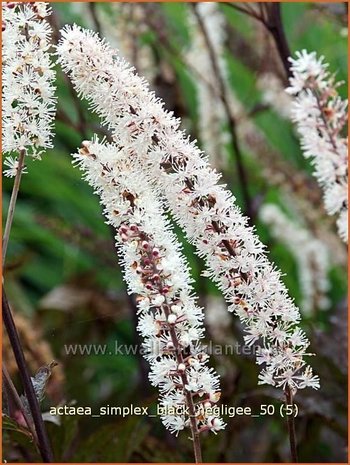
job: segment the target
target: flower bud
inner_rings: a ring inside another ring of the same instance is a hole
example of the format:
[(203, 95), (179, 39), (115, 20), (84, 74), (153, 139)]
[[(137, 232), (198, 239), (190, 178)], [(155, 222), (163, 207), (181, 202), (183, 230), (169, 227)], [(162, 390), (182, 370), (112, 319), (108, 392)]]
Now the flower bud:
[(184, 363), (180, 363), (177, 368), (180, 373), (181, 373), (185, 372), (186, 368), (185, 364)]
[(160, 252), (158, 248), (153, 248), (152, 253), (152, 254), (154, 257), (158, 257)]
[(175, 324), (176, 320), (177, 320), (177, 316), (174, 314), (170, 314), (167, 319), (168, 323), (171, 324)]

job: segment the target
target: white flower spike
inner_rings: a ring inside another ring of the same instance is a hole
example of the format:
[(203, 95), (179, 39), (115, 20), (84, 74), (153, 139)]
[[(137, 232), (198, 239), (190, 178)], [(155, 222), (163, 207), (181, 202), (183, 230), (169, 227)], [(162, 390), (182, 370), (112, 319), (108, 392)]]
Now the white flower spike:
[(153, 385), (159, 387), (161, 394), (160, 399), (161, 417), (164, 424), (174, 434), (189, 426), (197, 432), (208, 430), (215, 432), (225, 426), (219, 417), (216, 422), (211, 422), (203, 407), (206, 402), (212, 407), (220, 398), (219, 379), (213, 369), (207, 366), (208, 355), (201, 350), (199, 342), (203, 335), (203, 311), (195, 304), (189, 270), (181, 253), (179, 244), (162, 212), (162, 208), (153, 191), (141, 167), (131, 162), (132, 155), (127, 148), (123, 149), (111, 144), (105, 144), (95, 140), (91, 142), (85, 141), (78, 153), (74, 155), (74, 162), (84, 173), (84, 179), (93, 186), (101, 201), (108, 224), (112, 225), (117, 231), (117, 246), (129, 292), (137, 295), (139, 319), (138, 329), (144, 338), (144, 353), (151, 366), (150, 379)]
[[(2, 9), (3, 32), (2, 37), (2, 57), (3, 61), (2, 72), (2, 148), (4, 153), (26, 151), (26, 154), (39, 158), (42, 149), (51, 147), (52, 135), (52, 127), (55, 114), (55, 108), (54, 85), (55, 75), (49, 53), (51, 29), (46, 18), (51, 13), (47, 3), (35, 2), (31, 3), (9, 2), (3, 2)], [(7, 165), (11, 168), (4, 173), (7, 176), (16, 176), (13, 158), (8, 158)]]
[(336, 83), (334, 76), (328, 72), (328, 64), (324, 62), (324, 57), (317, 58), (316, 53), (304, 51), (296, 53), (296, 59), (290, 58), (293, 75), (290, 79), (290, 86), (285, 90), (295, 97), (291, 111), (291, 118), (296, 124), (301, 140), (301, 144), (305, 157), (311, 159), (315, 169), (314, 173), (324, 192), (325, 207), (329, 215), (339, 214), (337, 221), (338, 231), (341, 238), (346, 242), (348, 241), (348, 149), (347, 138), (342, 134), (347, 122), (347, 114), (348, 100), (342, 100), (338, 94), (337, 89), (341, 83)]
[(270, 227), (272, 236), (284, 244), (294, 257), (298, 268), (299, 282), (302, 295), (302, 299), (300, 306), (304, 314), (310, 316), (313, 309), (328, 310), (330, 305), (330, 300), (326, 297), (330, 287), (328, 276), (330, 268), (329, 250), (323, 242), (317, 238), (307, 229), (301, 225), (294, 219), (289, 218), (280, 207), (274, 204), (265, 204), (260, 208), (259, 215), (261, 221)]
[[(95, 33), (74, 26), (64, 28), (58, 49), (59, 61), (70, 77), (80, 96), (89, 100), (93, 108), (113, 132), (115, 143), (129, 152), (131, 162), (139, 163), (167, 202), (178, 222), (185, 231), (190, 242), (196, 246), (200, 256), (205, 258), (209, 270), (208, 275), (218, 284), (230, 306), (229, 310), (237, 313), (246, 329), (245, 341), (250, 345), (257, 344), (265, 355), (263, 373), (259, 381), (277, 386), (287, 386), (294, 391), (308, 386), (318, 387), (318, 376), (310, 375), (311, 371), (304, 360), (309, 342), (297, 326), (301, 316), (281, 281), (280, 274), (269, 262), (264, 254), (264, 247), (235, 204), (232, 194), (222, 185), (218, 184), (220, 176), (210, 168), (206, 158), (179, 128), (180, 121), (164, 110), (163, 105), (148, 88), (146, 81), (135, 74), (128, 64), (117, 56), (115, 51)], [(298, 339), (295, 334), (302, 334)]]

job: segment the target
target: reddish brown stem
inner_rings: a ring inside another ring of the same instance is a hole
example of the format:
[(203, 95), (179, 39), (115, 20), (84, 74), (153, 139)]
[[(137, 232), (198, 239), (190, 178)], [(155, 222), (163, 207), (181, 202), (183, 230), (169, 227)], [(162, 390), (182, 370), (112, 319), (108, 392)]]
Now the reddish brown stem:
[(23, 386), (28, 402), (35, 427), (38, 441), (38, 445), (42, 458), (44, 462), (53, 462), (54, 460), (51, 448), (42, 417), (39, 405), (27, 367), (23, 351), (9, 305), (4, 288), (2, 290), (2, 309), (3, 319), (16, 361), (17, 363)]
[[(297, 463), (298, 461), (296, 438), (295, 426), (294, 415), (287, 415), (287, 423), (289, 435), (290, 449), (292, 459), (293, 463)], [(286, 386), (285, 390), (286, 404), (287, 405), (292, 405), (293, 407), (293, 395), (291, 390), (289, 386)]]
[[(197, 424), (195, 408), (191, 392), (186, 389), (186, 385), (188, 385), (188, 380), (185, 372), (180, 374), (186, 399), (186, 403), (189, 409), (190, 423), (191, 432), (192, 436), (195, 459), (195, 463), (202, 463), (202, 458), (201, 447), (200, 443), (199, 432)], [(176, 334), (175, 328), (172, 326), (169, 330), (170, 335), (175, 348), (175, 352), (178, 364), (183, 364), (184, 362), (179, 341)], [(170, 315), (169, 306), (167, 305), (163, 305), (163, 310), (167, 318)]]
[(26, 423), (28, 428), (32, 435), (33, 439), (37, 442), (37, 436), (32, 423), (26, 412), (22, 402), (6, 368), (3, 362), (2, 371), (3, 379), (16, 406), (20, 411)]

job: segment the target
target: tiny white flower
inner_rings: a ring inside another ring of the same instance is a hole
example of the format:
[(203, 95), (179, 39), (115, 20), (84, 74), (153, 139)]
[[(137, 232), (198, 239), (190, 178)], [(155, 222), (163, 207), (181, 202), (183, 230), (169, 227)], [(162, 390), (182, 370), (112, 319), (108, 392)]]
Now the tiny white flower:
[(271, 368), (269, 369), (263, 369), (259, 375), (258, 384), (269, 384), (273, 386), (275, 386), (276, 383), (274, 373), (272, 369)]
[[(15, 177), (17, 173), (18, 169), (18, 159), (10, 156), (9, 156), (5, 158), (4, 163), (4, 164), (7, 168), (7, 169), (3, 171), (3, 175), (7, 177)], [(27, 170), (26, 166), (23, 166), (22, 170), (22, 174), (26, 174)]]
[(183, 372), (187, 369), (186, 368), (185, 364), (181, 363), (180, 363), (177, 368), (179, 372)]
[(154, 299), (153, 297), (152, 304), (155, 306), (160, 306), (164, 303), (165, 299), (166, 298), (162, 295), (157, 295)]
[(170, 314), (168, 317), (168, 319), (167, 319), (170, 324), (174, 324), (176, 322), (177, 318), (178, 317), (174, 314)]
[(222, 419), (216, 417), (210, 421), (208, 420), (208, 425), (213, 432), (216, 432), (221, 430), (225, 428), (226, 425)]
[(302, 387), (311, 387), (315, 389), (317, 389), (320, 387), (319, 378), (317, 375), (313, 375), (313, 373), (311, 367), (307, 367), (304, 372), (300, 377), (301, 379), (301, 383)]

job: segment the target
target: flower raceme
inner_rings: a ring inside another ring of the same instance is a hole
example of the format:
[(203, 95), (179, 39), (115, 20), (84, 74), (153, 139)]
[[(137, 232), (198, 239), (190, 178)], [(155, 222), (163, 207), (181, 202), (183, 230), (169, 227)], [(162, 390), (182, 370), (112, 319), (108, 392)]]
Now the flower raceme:
[[(18, 152), (24, 149), (30, 155), (40, 158), (40, 149), (51, 147), (52, 131), (52, 124), (55, 112), (54, 81), (55, 77), (49, 53), (51, 29), (46, 19), (50, 12), (47, 3), (35, 2), (31, 3), (7, 2), (2, 4), (2, 57), (3, 61), (2, 82), (3, 87), (2, 100), (2, 147), (4, 152)], [(9, 169), (4, 171), (4, 175), (11, 177), (17, 175), (16, 159), (8, 157), (6, 165)]]
[(348, 192), (347, 139), (342, 134), (347, 121), (347, 100), (342, 100), (338, 94), (337, 89), (341, 83), (335, 83), (335, 78), (327, 70), (328, 64), (324, 63), (324, 57), (317, 58), (316, 53), (304, 51), (296, 53), (296, 59), (290, 58), (293, 75), (290, 79), (290, 86), (285, 90), (295, 97), (292, 105), (291, 116), (296, 125), (301, 138), (301, 143), (305, 158), (311, 158), (315, 169), (315, 175), (324, 192), (324, 201), (327, 212), (331, 215), (338, 214), (337, 224), (340, 237), (347, 243), (348, 237)]
[(179, 244), (162, 212), (162, 208), (155, 196), (141, 167), (131, 162), (131, 158), (129, 151), (112, 144), (100, 143), (96, 139), (91, 142), (85, 141), (78, 153), (74, 154), (74, 162), (84, 173), (84, 177), (100, 197), (108, 223), (117, 230), (116, 240), (129, 293), (136, 293), (139, 318), (138, 329), (144, 338), (144, 353), (151, 366), (150, 380), (154, 386), (158, 386), (161, 393), (160, 404), (163, 422), (170, 431), (176, 433), (188, 426), (195, 431), (211, 430), (215, 432), (225, 427), (223, 421), (213, 414), (213, 407), (220, 397), (218, 376), (213, 369), (207, 366), (208, 355), (202, 351), (199, 342), (203, 335), (203, 314), (201, 309), (196, 305), (191, 285), (189, 270), (181, 253)]
[(280, 278), (280, 272), (271, 265), (264, 254), (264, 247), (235, 204), (233, 195), (219, 183), (220, 175), (209, 167), (207, 159), (196, 146), (179, 128), (180, 122), (163, 108), (163, 104), (148, 88), (146, 81), (138, 76), (128, 64), (117, 56), (115, 51), (95, 33), (74, 26), (65, 28), (62, 32), (62, 38), (57, 49), (60, 63), (71, 79), (80, 96), (85, 97), (110, 129), (117, 145), (128, 151), (130, 160), (141, 164), (142, 168), (154, 185), (165, 198), (177, 221), (184, 230), (190, 242), (195, 245), (200, 256), (204, 257), (208, 270), (207, 274), (218, 284), (230, 306), (229, 310), (237, 314), (245, 327), (245, 342), (250, 345), (259, 345), (257, 363), (263, 367), (258, 382), (295, 390), (307, 387), (319, 388), (319, 380), (304, 360), (309, 343), (305, 335), (297, 326), (300, 319), (300, 313), (289, 296)]

